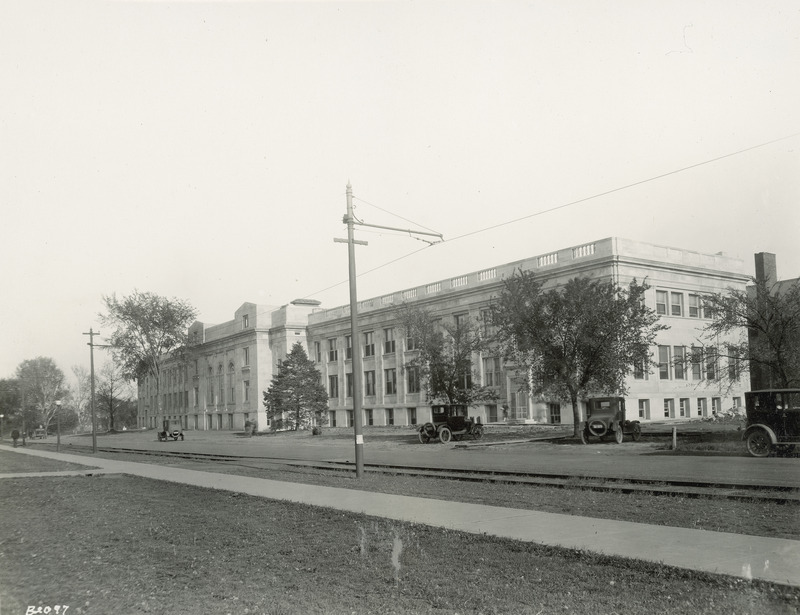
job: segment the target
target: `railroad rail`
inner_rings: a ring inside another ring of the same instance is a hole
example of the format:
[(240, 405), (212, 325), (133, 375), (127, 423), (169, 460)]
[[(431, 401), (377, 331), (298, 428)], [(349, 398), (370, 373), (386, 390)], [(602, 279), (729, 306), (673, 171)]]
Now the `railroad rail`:
[[(453, 469), (400, 465), (364, 463), (364, 471), (373, 474), (402, 475), (472, 482), (517, 484), (558, 488), (674, 496), (714, 498), (724, 500), (768, 501), (783, 504), (800, 502), (800, 490), (791, 487), (763, 486), (744, 483), (726, 483), (691, 480), (666, 479), (654, 480), (625, 477), (612, 477), (545, 473), (466, 469)], [(98, 452), (110, 454), (126, 454), (211, 463), (218, 463), (252, 469), (292, 468), (295, 472), (305, 469), (322, 471), (356, 473), (355, 463), (349, 462), (325, 461), (306, 459), (288, 459), (281, 457), (234, 455), (224, 454), (126, 448), (98, 448)], [(91, 451), (91, 446), (71, 445), (70, 449), (75, 452), (82, 450)]]

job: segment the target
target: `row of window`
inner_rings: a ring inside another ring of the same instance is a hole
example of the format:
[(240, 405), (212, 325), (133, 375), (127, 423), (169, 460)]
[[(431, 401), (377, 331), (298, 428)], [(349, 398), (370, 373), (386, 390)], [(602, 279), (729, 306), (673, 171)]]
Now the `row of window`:
[[(657, 349), (657, 369), (660, 380), (716, 380), (720, 378), (719, 352), (715, 349), (701, 349), (694, 347), (659, 345)], [(728, 377), (735, 382), (741, 374), (741, 367), (734, 353), (730, 353), (727, 361)], [(643, 364), (639, 363), (634, 366), (634, 378), (640, 380), (649, 378), (649, 373), (644, 369)]]
[[(418, 367), (408, 367), (406, 370), (406, 393), (420, 393), (420, 380)], [(384, 369), (384, 395), (393, 395), (397, 394), (397, 368)], [(363, 371), (363, 392), (364, 396), (376, 396), (376, 372), (372, 370)], [(339, 379), (338, 375), (328, 375), (328, 393), (330, 398), (339, 398)], [(351, 398), (353, 395), (353, 373), (345, 373), (346, 387), (346, 397)]]
[[(397, 424), (408, 425), (417, 425), (417, 409), (413, 407), (399, 409), (389, 408), (382, 410), (385, 414), (385, 425), (393, 425)], [(344, 420), (342, 424), (337, 424), (337, 411), (329, 411), (329, 427), (352, 427), (354, 420), (354, 410), (346, 410), (344, 416)], [(364, 409), (363, 412), (362, 424), (370, 426), (375, 425), (375, 417), (373, 409)], [(405, 417), (405, 422), (402, 421)]]
[(666, 315), (678, 317), (682, 317), (687, 316), (691, 318), (711, 318), (707, 308), (704, 304), (703, 298), (700, 294), (661, 290), (656, 290), (656, 313), (660, 315)]
[[(707, 398), (696, 398), (693, 405), (691, 398), (679, 398), (676, 405), (676, 399), (672, 398), (664, 398), (662, 408), (664, 418), (679, 418), (704, 417), (709, 416), (708, 411), (708, 402)], [(640, 419), (651, 420), (651, 405), (649, 399), (640, 399), (638, 402), (638, 415)], [(711, 415), (717, 415), (722, 409), (722, 398), (718, 397), (711, 397)], [(741, 399), (738, 397), (733, 397), (733, 407), (741, 407)]]

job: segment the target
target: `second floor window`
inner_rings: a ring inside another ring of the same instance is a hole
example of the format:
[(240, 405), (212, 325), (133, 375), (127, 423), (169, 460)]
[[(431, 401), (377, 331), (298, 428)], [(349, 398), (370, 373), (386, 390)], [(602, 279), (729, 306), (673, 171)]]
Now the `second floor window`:
[(389, 395), (393, 395), (397, 393), (396, 386), (396, 368), (392, 368), (384, 370), (385, 388), (385, 394)]
[(338, 353), (336, 345), (336, 338), (332, 338), (328, 340), (328, 361), (333, 362), (338, 360)]
[(384, 354), (391, 354), (395, 353), (395, 339), (394, 335), (395, 331), (394, 328), (388, 328), (384, 330)]
[(364, 382), (365, 396), (375, 396), (375, 370), (369, 371), (364, 371)]
[(363, 335), (364, 344), (364, 348), (363, 357), (370, 357), (375, 355), (374, 336), (374, 332), (365, 332)]
[(338, 398), (338, 375), (329, 375), (329, 398)]
[(407, 393), (420, 393), (420, 384), (419, 369), (416, 367), (410, 367), (406, 369), (407, 387)]
[(345, 338), (345, 356), (346, 360), (352, 360), (352, 337), (348, 334)]
[(667, 315), (667, 291), (656, 291), (656, 310), (657, 314), (662, 315)]

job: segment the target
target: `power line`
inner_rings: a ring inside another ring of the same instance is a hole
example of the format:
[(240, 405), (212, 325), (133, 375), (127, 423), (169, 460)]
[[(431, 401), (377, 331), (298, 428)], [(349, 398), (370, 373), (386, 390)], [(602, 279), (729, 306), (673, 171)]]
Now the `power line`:
[[(716, 162), (786, 140), (800, 136), (800, 132), (792, 134), (755, 145), (720, 156), (631, 183), (586, 197), (543, 210), (511, 220), (475, 230), (449, 239), (445, 243), (451, 242), (522, 221), (548, 213), (576, 205), (673, 175)], [(433, 246), (429, 245), (413, 251), (358, 274), (358, 278), (409, 257)], [(333, 285), (317, 291), (303, 298), (318, 294), (345, 284), (348, 280), (344, 280)], [(371, 203), (358, 199), (374, 207)]]
[(395, 213), (380, 207), (356, 196), (353, 196), (354, 199), (362, 202), (373, 207), (403, 220), (410, 223), (432, 232), (436, 232), (431, 229), (423, 225), (399, 215)]

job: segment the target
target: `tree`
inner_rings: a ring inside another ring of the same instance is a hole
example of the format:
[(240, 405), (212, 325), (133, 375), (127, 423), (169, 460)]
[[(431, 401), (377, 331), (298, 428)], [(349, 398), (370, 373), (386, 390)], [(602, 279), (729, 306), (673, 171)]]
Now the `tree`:
[(489, 340), (481, 334), (480, 326), (467, 316), (456, 319), (454, 323), (442, 322), (424, 307), (403, 304), (398, 310), (398, 319), (407, 338), (412, 339), (418, 352), (416, 356), (406, 362), (405, 369), (416, 369), (425, 388), (428, 402), (473, 406), (481, 402), (495, 400), (498, 396), (492, 388), (482, 386), (474, 375), (472, 361), (474, 356), (489, 349)]
[(121, 415), (130, 413), (131, 399), (131, 393), (130, 388), (122, 374), (122, 369), (112, 362), (108, 362), (100, 369), (97, 385), (97, 402), (98, 418), (106, 418), (108, 431), (114, 431), (120, 418), (125, 422), (129, 422), (130, 417)]
[(263, 402), (267, 410), (267, 415), (275, 429), (286, 429), (295, 430), (310, 427), (316, 418), (317, 424), (324, 424), (326, 420), (324, 412), (328, 407), (328, 397), (325, 388), (320, 381), (321, 376), (314, 363), (309, 359), (305, 350), (300, 342), (295, 342), (285, 360), (278, 362), (278, 372), (272, 379), (270, 387), (264, 394)]
[(108, 313), (100, 315), (102, 324), (113, 328), (110, 341), (115, 359), (120, 366), (122, 375), (127, 379), (139, 381), (146, 376), (151, 376), (155, 382), (157, 411), (161, 402), (160, 388), (162, 365), (171, 353), (180, 353), (187, 343), (188, 328), (198, 313), (188, 302), (174, 298), (170, 299), (148, 292), (135, 291), (129, 296), (118, 299), (114, 294), (102, 297)]
[(27, 423), (40, 424), (47, 429), (57, 410), (56, 401), (60, 401), (66, 397), (68, 392), (64, 385), (64, 374), (51, 357), (38, 357), (34, 359), (24, 361), (17, 367), (16, 374), (20, 387), (20, 396), (24, 398), (23, 421)]
[(92, 423), (91, 414), (91, 376), (87, 367), (74, 365), (72, 369), (75, 381), (71, 388), (71, 396), (78, 418), (78, 426), (82, 428), (87, 428), (91, 430)]
[[(788, 283), (773, 283), (768, 280), (753, 280), (754, 284), (745, 290), (729, 289), (725, 292), (710, 295), (704, 298), (704, 313), (713, 320), (704, 328), (704, 345), (702, 351), (706, 360), (714, 361), (724, 357), (727, 361), (728, 370), (719, 370), (719, 377), (730, 385), (736, 382), (744, 371), (750, 371), (755, 388), (800, 388), (800, 281), (796, 280)], [(718, 346), (718, 340), (726, 336), (730, 339), (723, 347)]]
[(18, 426), (20, 405), (19, 384), (18, 380), (11, 378), (6, 379), (0, 379), (0, 414), (4, 415), (0, 429), (4, 429), (8, 430), (11, 426)]
[(626, 290), (613, 283), (584, 278), (572, 278), (563, 288), (544, 291), (543, 286), (531, 272), (520, 271), (505, 281), (503, 291), (492, 307), (492, 321), (506, 357), (528, 376), (526, 381), (533, 392), (568, 400), (572, 403), (575, 436), (579, 435), (580, 421), (579, 400), (590, 394), (624, 395), (626, 391), (625, 379), (636, 364), (647, 371), (653, 363), (651, 348), (658, 332), (669, 327), (659, 324), (659, 316), (644, 304), (644, 293), (649, 287), (633, 280)]

